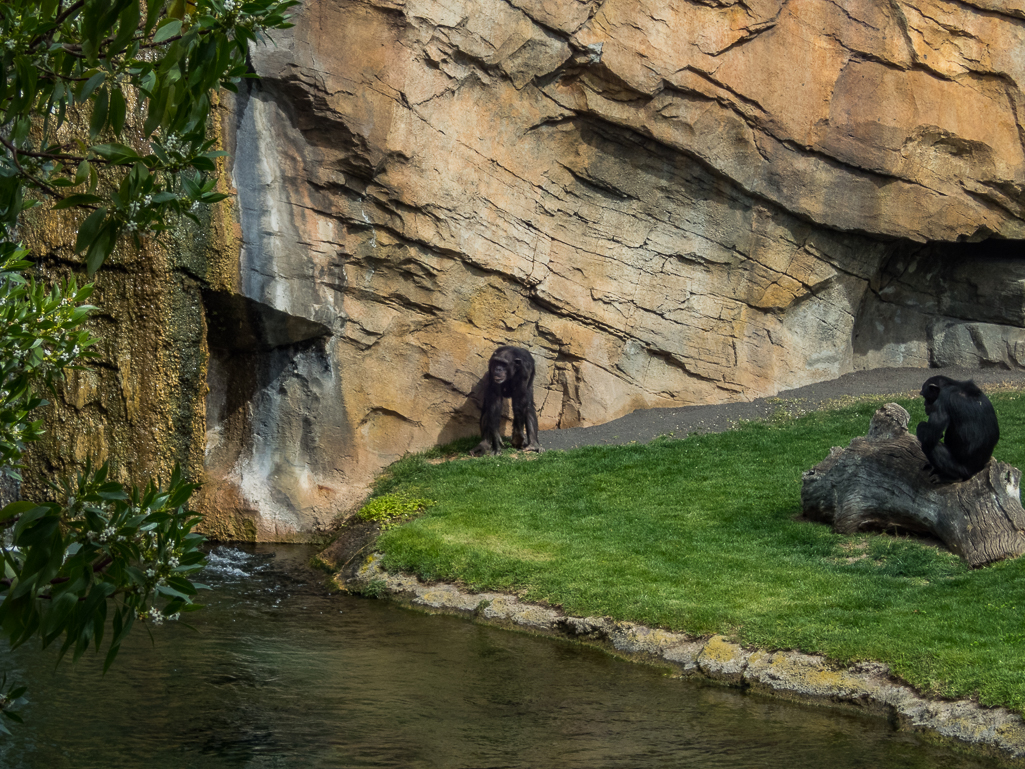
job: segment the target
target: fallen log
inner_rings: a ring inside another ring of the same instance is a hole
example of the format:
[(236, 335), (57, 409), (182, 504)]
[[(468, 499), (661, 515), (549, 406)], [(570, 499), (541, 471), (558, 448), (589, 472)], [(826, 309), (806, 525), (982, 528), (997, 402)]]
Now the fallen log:
[(849, 534), (861, 530), (894, 527), (933, 535), (974, 568), (1025, 553), (1025, 513), (1020, 500), (1021, 470), (991, 458), (988, 466), (967, 481), (951, 483), (935, 480), (917, 438), (908, 432), (909, 413), (896, 403), (888, 403), (875, 412), (866, 436), (853, 439), (847, 448), (834, 447), (826, 459), (803, 474), (801, 498), (805, 517), (831, 524), (836, 532)]

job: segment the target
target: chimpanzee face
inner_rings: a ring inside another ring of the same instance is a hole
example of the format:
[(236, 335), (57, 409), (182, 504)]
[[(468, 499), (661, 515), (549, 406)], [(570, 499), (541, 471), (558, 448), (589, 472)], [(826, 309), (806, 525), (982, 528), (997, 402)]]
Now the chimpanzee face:
[(922, 385), (921, 394), (925, 402), (925, 408), (926, 414), (932, 414), (935, 410), (935, 405), (943, 388), (952, 384), (957, 384), (952, 380), (943, 376), (935, 376), (930, 378)]
[(501, 360), (492, 360), (491, 373), (492, 379), (495, 384), (502, 384), (508, 379), (511, 374), (511, 372), (506, 362)]

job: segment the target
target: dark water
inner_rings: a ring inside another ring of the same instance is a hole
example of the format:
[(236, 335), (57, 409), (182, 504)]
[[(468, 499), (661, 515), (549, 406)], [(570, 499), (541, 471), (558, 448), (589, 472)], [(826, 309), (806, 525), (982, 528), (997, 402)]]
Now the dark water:
[(54, 668), (52, 654), (28, 650), (2, 654), (6, 670), (30, 685), (30, 704), (13, 738), (0, 739), (0, 768), (9, 769), (171, 768), (472, 767), (646, 768), (653, 767), (815, 769), (977, 767), (995, 766), (924, 745), (917, 737), (892, 731), (884, 720), (785, 703), (667, 677), (663, 672), (572, 644), (479, 626), (459, 618), (427, 616), (378, 601), (326, 595), (314, 575), (296, 570), (310, 553), (302, 548), (275, 547), (276, 559), (229, 548), (216, 548), (203, 579), (215, 588), (205, 601), (208, 608), (189, 617), (195, 631), (176, 623), (157, 629), (153, 646), (144, 631), (135, 633), (106, 677), (99, 656)]

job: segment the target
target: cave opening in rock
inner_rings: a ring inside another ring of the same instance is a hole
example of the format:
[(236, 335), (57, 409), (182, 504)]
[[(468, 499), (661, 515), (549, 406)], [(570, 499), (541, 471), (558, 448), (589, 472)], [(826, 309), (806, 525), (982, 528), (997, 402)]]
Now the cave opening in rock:
[[(296, 488), (313, 464), (309, 457), (324, 454), (318, 431), (309, 427), (309, 415), (316, 412), (315, 404), (323, 400), (325, 387), (332, 381), (326, 346), (332, 334), (328, 326), (281, 311), (240, 295), (221, 291), (204, 291), (203, 296), (206, 317), (208, 350), (206, 408), (205, 482), (203, 494), (219, 511), (232, 510), (242, 515), (231, 520), (234, 528), (223, 533), (227, 538), (267, 536), (266, 532), (253, 534), (264, 507), (290, 510), (296, 506)], [(299, 527), (296, 521), (287, 522), (290, 531)]]
[(1025, 241), (992, 239), (974, 243), (895, 243), (876, 279), (871, 282), (854, 325), (853, 346), (855, 368), (862, 369), (890, 366), (998, 368), (1025, 368)]

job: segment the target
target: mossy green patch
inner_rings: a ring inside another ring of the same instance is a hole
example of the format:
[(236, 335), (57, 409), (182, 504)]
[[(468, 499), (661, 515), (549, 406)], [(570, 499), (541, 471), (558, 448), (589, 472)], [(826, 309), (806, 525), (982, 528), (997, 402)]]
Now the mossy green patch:
[(402, 520), (410, 518), (423, 512), (433, 503), (429, 500), (413, 496), (409, 493), (399, 492), (385, 494), (371, 498), (357, 513), (356, 517), (364, 521), (380, 523), (383, 530), (391, 528)]

